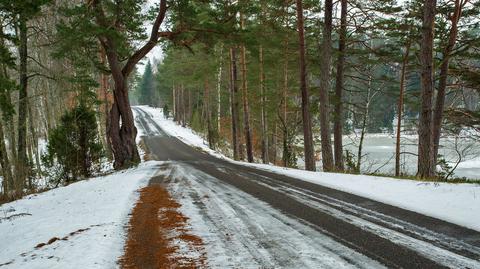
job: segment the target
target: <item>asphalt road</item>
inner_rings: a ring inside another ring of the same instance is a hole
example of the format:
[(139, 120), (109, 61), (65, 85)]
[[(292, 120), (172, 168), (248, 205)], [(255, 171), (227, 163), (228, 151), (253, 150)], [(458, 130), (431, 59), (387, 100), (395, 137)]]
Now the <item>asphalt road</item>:
[[(389, 268), (480, 268), (480, 233), (457, 225), (389, 205), (355, 195), (263, 170), (237, 164), (217, 158), (189, 146), (174, 137), (169, 137), (145, 110), (135, 107), (137, 125), (145, 131), (144, 140), (152, 156), (157, 160), (185, 164), (210, 177), (262, 201), (286, 216), (298, 220), (312, 228), (320, 234), (328, 236), (337, 242)], [(344, 259), (355, 266), (356, 262), (345, 255)]]

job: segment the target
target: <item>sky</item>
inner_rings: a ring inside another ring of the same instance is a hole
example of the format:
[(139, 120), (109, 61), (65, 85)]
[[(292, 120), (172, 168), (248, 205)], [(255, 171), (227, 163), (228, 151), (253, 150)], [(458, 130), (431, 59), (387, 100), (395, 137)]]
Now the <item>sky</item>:
[[(153, 63), (155, 59), (159, 60), (162, 59), (163, 55), (162, 50), (160, 46), (157, 46), (152, 49), (142, 61), (136, 66), (140, 74), (143, 74), (147, 61), (149, 60)], [(159, 3), (159, 0), (147, 0), (147, 3), (144, 10), (145, 11), (147, 10), (154, 5)], [(146, 31), (150, 36), (151, 29), (153, 22), (154, 21), (149, 21), (145, 23)]]

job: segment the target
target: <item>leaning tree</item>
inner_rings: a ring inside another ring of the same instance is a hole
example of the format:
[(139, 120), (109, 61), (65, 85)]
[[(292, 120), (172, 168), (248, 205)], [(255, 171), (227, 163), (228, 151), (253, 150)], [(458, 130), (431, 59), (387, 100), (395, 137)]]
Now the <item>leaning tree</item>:
[[(209, 32), (203, 30), (206, 26), (201, 22), (209, 22), (204, 18), (209, 15), (216, 16), (211, 12), (213, 4), (200, 1), (174, 1), (160, 0), (159, 4), (153, 7), (147, 12), (143, 12), (146, 1), (142, 0), (114, 1), (108, 0), (86, 0), (80, 4), (65, 3), (63, 9), (63, 20), (59, 23), (58, 32), (59, 55), (74, 60), (87, 56), (100, 71), (111, 75), (113, 82), (113, 101), (107, 119), (107, 139), (115, 160), (114, 169), (122, 169), (140, 162), (135, 140), (137, 132), (128, 98), (129, 92), (128, 80), (137, 63), (150, 51), (163, 40), (169, 40), (176, 44), (186, 46), (200, 39), (202, 33)], [(98, 58), (99, 50), (104, 50), (108, 66), (103, 66)], [(154, 20), (149, 35), (145, 34), (144, 22)], [(166, 24), (168, 12), (168, 27)], [(75, 57), (75, 53), (82, 56)]]

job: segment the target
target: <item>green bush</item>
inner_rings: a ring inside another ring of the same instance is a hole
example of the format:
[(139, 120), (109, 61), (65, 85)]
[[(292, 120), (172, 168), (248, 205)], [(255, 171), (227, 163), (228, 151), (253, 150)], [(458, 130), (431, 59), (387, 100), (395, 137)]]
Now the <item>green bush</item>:
[(80, 104), (72, 110), (68, 111), (61, 117), (60, 124), (49, 133), (47, 149), (47, 153), (43, 157), (44, 162), (49, 169), (52, 182), (56, 185), (77, 180), (81, 177), (90, 177), (94, 171), (93, 165), (99, 163), (102, 156), (102, 146), (100, 143), (95, 115), (95, 112), (84, 104)]

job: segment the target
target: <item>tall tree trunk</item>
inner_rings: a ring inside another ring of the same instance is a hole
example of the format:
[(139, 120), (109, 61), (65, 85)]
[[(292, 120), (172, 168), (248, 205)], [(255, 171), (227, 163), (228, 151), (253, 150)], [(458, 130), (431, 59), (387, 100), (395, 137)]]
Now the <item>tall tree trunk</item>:
[(337, 171), (344, 171), (343, 148), (343, 100), (344, 74), (345, 55), (346, 45), (347, 23), (347, 0), (341, 0), (341, 13), (339, 37), (339, 45), (337, 61), (335, 91), (334, 128), (334, 149), (335, 167)]
[(17, 178), (16, 187), (17, 195), (21, 195), (22, 192), (25, 185), (25, 181), (28, 175), (27, 171), (28, 167), (27, 150), (27, 116), (28, 96), (27, 89), (28, 85), (27, 66), (27, 59), (28, 55), (27, 46), (28, 39), (27, 34), (27, 18), (22, 14), (20, 15), (19, 30), (19, 58), (20, 64), (19, 73), (20, 77), (18, 110), (18, 128), (17, 151), (17, 159), (18, 164), (16, 167), (16, 174)]
[(177, 99), (176, 94), (177, 96), (176, 89), (175, 85), (173, 85), (172, 88), (172, 101), (173, 107), (172, 111), (173, 115), (173, 119), (176, 123), (177, 119)]
[[(247, 77), (246, 54), (246, 48), (243, 43), (241, 46), (241, 55), (242, 77), (242, 91), (243, 111), (244, 131), (247, 159), (248, 162), (251, 163), (254, 161), (253, 156), (253, 149), (250, 122), (249, 103), (248, 98)], [(244, 17), (243, 13), (240, 13), (241, 28), (244, 29)]]
[(443, 60), (440, 67), (439, 81), (434, 112), (433, 119), (433, 144), (434, 148), (433, 159), (434, 164), (436, 166), (441, 132), (445, 99), (447, 82), (448, 76), (449, 62), (453, 49), (455, 45), (458, 33), (458, 23), (461, 16), (463, 6), (464, 6), (467, 0), (455, 0), (455, 5), (453, 13), (450, 17), (451, 23), (451, 28), (449, 34), (448, 42), (443, 52)]
[(114, 93), (114, 101), (109, 113), (109, 124), (107, 129), (108, 139), (115, 159), (114, 168), (118, 170), (127, 168), (140, 162), (140, 158), (138, 152), (135, 139), (137, 134), (137, 129), (134, 124), (133, 114), (128, 99), (128, 91), (126, 79), (123, 77), (119, 80), (115, 80)]
[(2, 183), (3, 187), (3, 191), (4, 195), (8, 194), (9, 190), (11, 190), (14, 184), (14, 179), (12, 173), (11, 167), (8, 156), (6, 147), (5, 140), (3, 125), (3, 119), (0, 119), (0, 165), (2, 169), (3, 181)]
[(283, 75), (282, 104), (280, 115), (280, 119), (282, 123), (282, 131), (283, 129), (282, 142), (283, 149), (282, 156), (283, 166), (288, 168), (291, 155), (289, 142), (288, 123), (287, 125), (288, 117), (287, 119), (288, 87), (288, 37), (285, 37), (284, 42), (284, 58)]
[(114, 168), (118, 170), (127, 168), (140, 162), (140, 158), (138, 152), (135, 139), (137, 134), (137, 129), (134, 124), (134, 119), (128, 96), (128, 88), (127, 81), (129, 73), (124, 73), (121, 68), (119, 58), (117, 54), (115, 44), (110, 40), (103, 40), (102, 44), (105, 50), (108, 62), (111, 69), (114, 85), (114, 99), (110, 109), (107, 130), (108, 141), (111, 147), (114, 158)]
[(406, 77), (406, 69), (407, 67), (410, 48), (410, 42), (408, 41), (405, 47), (405, 53), (403, 57), (400, 78), (400, 89), (398, 105), (397, 110), (397, 120), (396, 141), (395, 164), (395, 176), (400, 176), (400, 159), (401, 155), (400, 152), (401, 140), (400, 142), (401, 134), (401, 130), (403, 111), (404, 96)]
[(419, 141), (418, 144), (418, 169), (417, 176), (421, 178), (433, 178), (435, 175), (434, 152), (432, 126), (432, 102), (434, 89), (433, 72), (433, 46), (434, 30), (436, 7), (436, 0), (425, 0), (423, 8), (423, 16), (422, 35), (420, 56), (421, 68), (421, 104), (418, 128)]
[(207, 138), (209, 145), (210, 149), (214, 149), (215, 145), (211, 120), (210, 102), (208, 81), (209, 80), (205, 79), (204, 90), (204, 103), (206, 116), (207, 126)]
[(261, 106), (261, 128), (262, 150), (262, 160), (266, 165), (269, 161), (268, 147), (269, 149), (268, 140), (268, 125), (266, 115), (266, 101), (265, 82), (265, 78), (264, 67), (263, 46), (260, 46), (259, 50), (260, 70), (260, 84)]
[[(140, 161), (135, 139), (137, 134), (137, 130), (134, 124), (134, 120), (129, 101), (127, 80), (136, 65), (147, 53), (153, 49), (158, 42), (160, 37), (160, 27), (165, 17), (167, 8), (166, 0), (161, 0), (159, 6), (159, 10), (154, 22), (149, 39), (127, 59), (123, 66), (118, 53), (119, 49), (116, 44), (116, 40), (112, 39), (110, 34), (109, 36), (99, 32), (97, 37), (105, 51), (114, 82), (114, 89), (113, 93), (114, 97), (113, 103), (109, 113), (109, 118), (107, 130), (108, 139), (115, 160), (114, 165), (114, 169), (123, 169), (136, 164)], [(91, 7), (96, 20), (96, 24), (103, 28), (115, 31), (121, 31), (124, 29), (116, 29), (106, 16), (102, 6), (102, 2), (98, 0), (91, 0), (89, 7)]]
[(36, 172), (41, 174), (41, 167), (38, 144), (38, 136), (35, 128), (33, 118), (32, 107), (29, 103), (28, 106), (28, 117), (30, 132), (32, 140), (32, 141), (31, 145), (34, 151), (34, 155), (36, 168)]
[(230, 92), (231, 106), (232, 128), (232, 140), (233, 148), (234, 160), (240, 160), (240, 135), (239, 124), (240, 126), (238, 97), (237, 76), (236, 53), (235, 48), (230, 48)]
[(274, 130), (272, 134), (272, 140), (271, 138), (272, 144), (272, 152), (271, 156), (272, 156), (271, 160), (275, 165), (277, 162), (277, 144), (278, 138), (277, 134), (278, 130), (278, 126), (277, 121), (275, 121), (274, 126)]
[(180, 106), (182, 110), (182, 118), (181, 123), (182, 121), (182, 127), (186, 127), (187, 123), (186, 122), (187, 108), (188, 110), (187, 105), (185, 91), (184, 85), (182, 83), (181, 85), (181, 99), (180, 97), (181, 102), (181, 106)]
[(329, 77), (331, 61), (331, 46), (332, 16), (333, 5), (331, 0), (325, 0), (325, 15), (322, 49), (322, 54), (320, 70), (320, 85), (319, 100), (320, 126), (322, 153), (322, 162), (324, 171), (334, 171), (334, 166), (332, 148), (330, 126), (329, 92), (330, 84)]
[(219, 64), (217, 76), (217, 113), (216, 117), (217, 121), (217, 132), (219, 136), (221, 132), (221, 87), (222, 83), (223, 65), (223, 44), (221, 44), (220, 51)]
[[(105, 73), (101, 73), (99, 79), (99, 85), (100, 87), (97, 95), (101, 101), (101, 103), (99, 106), (99, 118), (100, 122), (99, 127), (100, 135), (102, 139), (102, 143), (106, 152), (108, 158), (114, 157), (112, 155), (111, 148), (107, 140), (107, 134), (106, 132), (108, 124), (108, 113), (111, 101), (111, 97), (108, 92), (108, 77)], [(99, 54), (101, 65), (105, 65), (106, 61), (106, 57), (104, 49), (100, 48)]]
[(367, 95), (367, 101), (364, 114), (363, 113), (362, 121), (361, 132), (359, 144), (357, 154), (357, 163), (355, 167), (355, 172), (359, 173), (361, 172), (362, 156), (363, 149), (363, 145), (365, 134), (367, 121), (369, 110), (369, 100), (368, 102), (369, 97)]
[(304, 28), (303, 7), (302, 0), (296, 0), (297, 26), (299, 38), (299, 46), (300, 82), (300, 88), (302, 99), (302, 114), (303, 124), (304, 144), (305, 166), (306, 170), (312, 171), (316, 170), (315, 166), (314, 151), (312, 131), (312, 126), (310, 113), (309, 108), (309, 96), (307, 86), (307, 79), (306, 60)]

